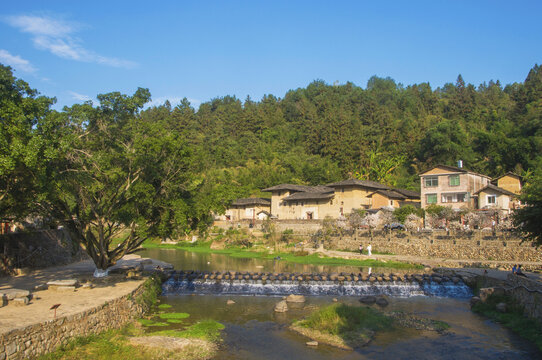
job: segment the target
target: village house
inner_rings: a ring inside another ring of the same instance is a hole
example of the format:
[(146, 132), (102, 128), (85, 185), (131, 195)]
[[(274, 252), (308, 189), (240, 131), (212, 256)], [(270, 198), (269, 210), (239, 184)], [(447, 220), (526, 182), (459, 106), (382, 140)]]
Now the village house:
[(515, 195), (519, 195), (521, 193), (522, 185), (522, 180), (520, 176), (511, 172), (509, 172), (493, 180), (490, 182), (500, 188), (515, 194)]
[(271, 200), (264, 198), (244, 198), (235, 200), (227, 210), (224, 215), (216, 216), (216, 220), (234, 221), (245, 220), (263, 220), (268, 218), (271, 213)]
[(372, 181), (350, 179), (339, 182), (331, 183), (324, 186), (306, 186), (287, 184), (280, 184), (261, 191), (271, 192), (271, 214), (279, 219), (322, 219), (329, 216), (335, 219), (350, 213), (353, 209), (378, 209), (385, 206), (401, 207), (407, 203), (419, 206), (420, 196), (417, 192), (399, 189), (393, 189), (388, 186)]
[(416, 207), (420, 207), (420, 193), (408, 190), (400, 189), (395, 189), (391, 190), (378, 190), (367, 196), (371, 199), (371, 208), (376, 209), (381, 208), (386, 206), (390, 206), (394, 208), (399, 208), (406, 205), (411, 205)]
[(519, 202), (515, 193), (509, 191), (492, 184), (488, 184), (488, 185), (476, 192), (475, 194), (478, 198), (478, 209), (485, 209), (498, 210), (505, 213), (509, 213), (513, 210), (519, 207)]
[(460, 161), (460, 167), (449, 166), (445, 165), (439, 165), (419, 175), (421, 179), (421, 207), (425, 209), (427, 206), (432, 204), (450, 207), (454, 209), (469, 208), (475, 209), (478, 208), (478, 203), (477, 192), (491, 183), (491, 177), (470, 171), (463, 168)]

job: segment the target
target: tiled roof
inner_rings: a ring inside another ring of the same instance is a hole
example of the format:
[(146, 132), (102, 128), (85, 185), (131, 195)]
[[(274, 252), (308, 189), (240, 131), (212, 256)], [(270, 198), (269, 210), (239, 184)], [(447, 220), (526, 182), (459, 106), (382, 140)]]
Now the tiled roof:
[(378, 190), (368, 196), (371, 196), (376, 193), (381, 194), (391, 199), (395, 199), (402, 200), (406, 199), (407, 197), (398, 192), (397, 192), (393, 190)]
[(319, 185), (317, 186), (293, 185), (295, 184), (282, 184), (274, 186), (261, 190), (267, 192), (286, 190), (298, 192), (312, 192), (310, 193), (319, 192), (324, 192), (333, 191), (333, 189), (328, 187)]
[(232, 206), (240, 206), (255, 205), (259, 205), (270, 206), (271, 202), (271, 200), (270, 199), (262, 198), (242, 198), (240, 199), (236, 199), (236, 200), (232, 202)]
[(420, 194), (419, 192), (403, 189), (396, 188), (392, 190), (401, 194), (410, 199), (420, 199)]
[[(461, 168), (453, 166), (439, 164), (435, 166), (434, 166), (428, 170), (419, 174), (419, 176), (421, 176), (432, 170), (436, 168), (443, 168), (451, 172), (469, 173), (480, 176), (488, 178), (490, 178), (489, 176), (471, 171), (464, 169), (466, 168)], [(434, 174), (437, 175), (439, 174)]]
[(325, 186), (332, 187), (355, 186), (366, 187), (364, 188), (380, 189), (387, 190), (392, 189), (388, 186), (374, 181), (365, 180), (351, 179), (350, 179), (342, 181), (328, 184)]
[(329, 199), (334, 197), (334, 195), (333, 191), (329, 192), (297, 192), (289, 196), (284, 198), (283, 201), (309, 200), (314, 200)]
[(513, 196), (517, 196), (517, 194), (515, 194), (509, 191), (492, 184), (488, 184), (488, 185), (475, 192), (474, 194), (478, 194), (483, 191), (487, 189), (490, 189), (505, 195)]

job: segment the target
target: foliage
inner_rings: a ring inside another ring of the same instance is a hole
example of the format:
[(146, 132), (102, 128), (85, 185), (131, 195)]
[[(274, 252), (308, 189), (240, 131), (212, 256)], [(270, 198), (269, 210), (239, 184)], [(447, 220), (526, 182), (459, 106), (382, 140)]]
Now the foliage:
[(525, 238), (533, 242), (538, 246), (542, 245), (542, 170), (537, 168), (537, 171), (527, 177), (527, 183), (522, 189), (522, 191), (520, 199), (526, 206), (515, 211), (513, 219), (514, 226), (518, 227), (525, 235)]
[(152, 305), (156, 304), (158, 297), (162, 291), (161, 284), (161, 280), (158, 275), (154, 274), (147, 278), (144, 283), (142, 288), (142, 292), (135, 297), (135, 302), (140, 305), (142, 305), (146, 308), (149, 309)]
[(362, 224), (363, 218), (365, 214), (365, 210), (361, 209), (352, 209), (351, 213), (347, 215), (347, 220), (349, 225), (351, 229), (355, 229), (359, 228)]
[(226, 327), (222, 324), (213, 320), (202, 320), (190, 326), (184, 330), (167, 330), (154, 332), (150, 335), (158, 335), (171, 336), (185, 338), (197, 338), (211, 341), (216, 342), (220, 340), (221, 335), (221, 331)]
[(189, 317), (191, 315), (187, 313), (162, 313), (164, 314), (159, 314), (159, 317), (162, 319), (168, 320), (169, 319), (185, 319)]
[(401, 207), (394, 210), (393, 214), (398, 221), (406, 225), (405, 222), (408, 216), (408, 215), (413, 214), (420, 218), (424, 216), (425, 211), (412, 205), (406, 205)]
[[(541, 116), (542, 68), (535, 64), (523, 82), (502, 86), (497, 80), (473, 86), (460, 77), (436, 90), (426, 83), (404, 86), (389, 78), (372, 77), (364, 88), (349, 82), (343, 85), (331, 86), (319, 80), (287, 93), (281, 98), (268, 94), (258, 101), (225, 96), (201, 104), (196, 111), (186, 99), (173, 109), (169, 103), (141, 110), (150, 95), (147, 89), (138, 89), (131, 97), (115, 92), (98, 95), (99, 106), (89, 102), (56, 111), (50, 109), (55, 100), (41, 96), (26, 83), (14, 77), (10, 68), (2, 66), (0, 72), (0, 216), (22, 218), (28, 215), (38, 215), (56, 222), (62, 222), (79, 235), (99, 268), (110, 267), (121, 255), (135, 250), (148, 237), (175, 238), (193, 230), (205, 233), (212, 220), (212, 212), (222, 214), (233, 199), (251, 195), (262, 196), (261, 189), (281, 183), (313, 185), (337, 181), (357, 172), (359, 177), (415, 190), (419, 187), (419, 173), (439, 163), (452, 165), (462, 158), (467, 169), (496, 177), (509, 171), (522, 172), (542, 167)], [(110, 247), (120, 230), (128, 234), (118, 247)], [(539, 230), (525, 229), (531, 240)], [(528, 206), (523, 214), (537, 209)]]
[(309, 328), (334, 335), (342, 335), (351, 333), (363, 329), (368, 329), (373, 331), (386, 329), (392, 326), (393, 320), (379, 312), (371, 308), (363, 306), (352, 306), (344, 304), (333, 304), (314, 312), (305, 319), (298, 322), (297, 325)]
[(62, 120), (49, 108), (57, 99), (40, 96), (37, 90), (31, 89), (27, 83), (14, 77), (11, 68), (0, 64), (0, 218), (21, 218), (28, 214), (39, 214), (37, 206), (44, 200), (48, 175), (51, 171), (51, 162), (58, 159), (66, 145), (61, 134)]

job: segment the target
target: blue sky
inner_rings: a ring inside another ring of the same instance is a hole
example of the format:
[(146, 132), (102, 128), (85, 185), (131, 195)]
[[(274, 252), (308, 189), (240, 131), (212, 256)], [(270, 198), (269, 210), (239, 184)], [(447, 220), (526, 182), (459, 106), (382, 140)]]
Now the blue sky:
[(484, 81), (499, 80), (504, 84), (523, 81), (532, 65), (542, 63), (542, 2), (538, 1), (332, 1), (84, 1), (13, 1), (5, 2), (0, 11), (0, 63), (12, 66), (17, 77), (24, 79), (43, 94), (58, 97), (57, 108), (95, 98), (97, 94), (115, 91), (131, 94), (139, 87), (149, 88), (156, 104), (169, 98), (174, 104), (185, 96), (195, 105), (219, 96), (234, 95), (244, 100), (248, 94), (256, 101), (266, 93), (282, 97), (288, 90), (305, 86), (315, 79), (322, 79), (329, 83), (350, 81), (364, 88), (371, 75), (388, 76), (406, 85), (428, 81), (434, 88), (455, 80), (460, 73), (467, 82), (477, 85)]

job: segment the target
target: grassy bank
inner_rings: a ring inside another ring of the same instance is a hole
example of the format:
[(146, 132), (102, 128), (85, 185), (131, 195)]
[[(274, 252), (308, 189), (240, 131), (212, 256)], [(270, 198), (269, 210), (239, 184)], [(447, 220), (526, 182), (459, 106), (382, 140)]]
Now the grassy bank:
[(179, 330), (170, 330), (147, 332), (140, 327), (130, 324), (119, 330), (112, 330), (83, 337), (78, 337), (51, 353), (41, 356), (38, 360), (66, 360), (70, 359), (91, 360), (123, 360), (127, 359), (134, 360), (180, 359), (191, 360), (200, 360), (212, 358), (217, 350), (215, 344), (220, 340), (221, 332), (223, 325), (211, 320), (205, 320)]
[(390, 261), (386, 262), (371, 259), (361, 260), (322, 256), (319, 254), (314, 254), (308, 255), (304, 252), (300, 251), (296, 252), (271, 252), (265, 248), (261, 248), (248, 249), (236, 247), (232, 247), (224, 249), (210, 249), (211, 242), (201, 243), (193, 243), (161, 244), (157, 242), (147, 242), (143, 244), (143, 248), (150, 249), (158, 248), (165, 249), (177, 249), (201, 253), (223, 254), (237, 258), (255, 258), (271, 260), (278, 257), (283, 261), (302, 264), (317, 265), (345, 266), (368, 267), (383, 267), (405, 269), (421, 269), (421, 265)]
[[(542, 325), (534, 320), (528, 318), (523, 315), (523, 310), (521, 306), (514, 302), (512, 298), (505, 296), (490, 296), (485, 303), (480, 302), (473, 306), (472, 310), (477, 313), (491, 319), (496, 322), (497, 322), (516, 333), (522, 337), (532, 342), (542, 351)], [(498, 311), (495, 306), (500, 303), (505, 303), (508, 311), (504, 313)]]

